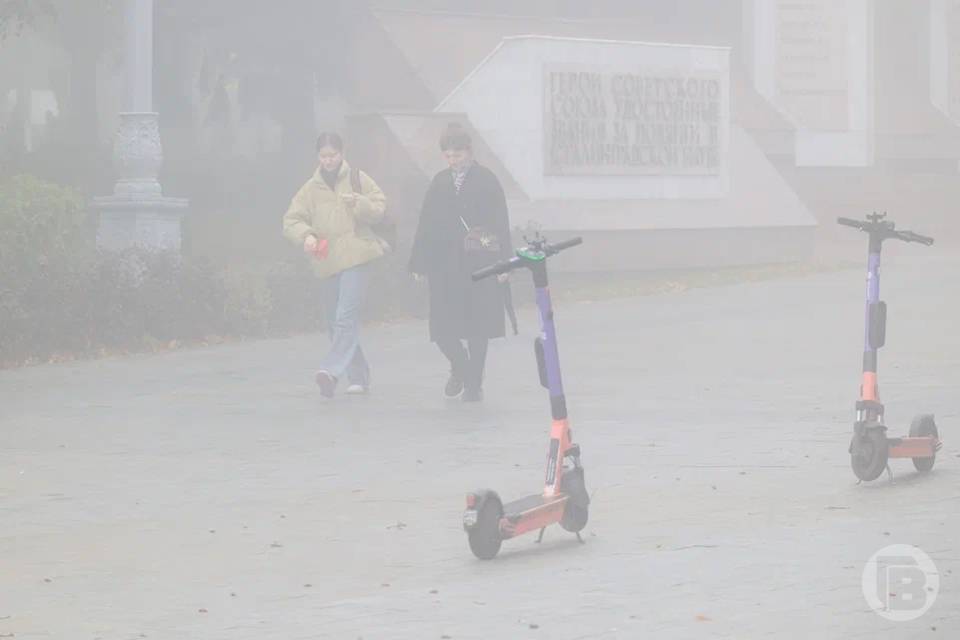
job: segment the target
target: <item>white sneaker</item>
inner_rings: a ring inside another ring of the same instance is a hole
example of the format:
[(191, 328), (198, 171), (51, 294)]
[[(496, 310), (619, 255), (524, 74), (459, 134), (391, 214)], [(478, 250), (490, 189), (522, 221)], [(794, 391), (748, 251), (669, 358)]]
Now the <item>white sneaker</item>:
[(360, 384), (350, 384), (346, 390), (346, 394), (353, 395), (366, 395), (369, 391), (368, 387)]

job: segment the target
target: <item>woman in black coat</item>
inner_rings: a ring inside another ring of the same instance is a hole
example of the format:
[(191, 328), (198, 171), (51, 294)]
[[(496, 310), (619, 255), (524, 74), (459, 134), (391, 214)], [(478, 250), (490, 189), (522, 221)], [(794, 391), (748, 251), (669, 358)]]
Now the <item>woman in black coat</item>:
[(451, 123), (441, 137), (440, 146), (449, 168), (438, 173), (431, 182), (424, 201), (410, 259), (409, 269), (419, 281), (425, 278), (429, 282), (430, 305), (430, 336), (450, 362), (451, 372), (444, 394), (450, 398), (462, 395), (464, 401), (482, 401), (482, 380), (489, 338), (505, 336), (503, 276), (474, 283), (469, 276), (474, 270), (513, 256), (505, 194), (497, 178), (490, 170), (474, 162), (470, 137), (460, 126)]

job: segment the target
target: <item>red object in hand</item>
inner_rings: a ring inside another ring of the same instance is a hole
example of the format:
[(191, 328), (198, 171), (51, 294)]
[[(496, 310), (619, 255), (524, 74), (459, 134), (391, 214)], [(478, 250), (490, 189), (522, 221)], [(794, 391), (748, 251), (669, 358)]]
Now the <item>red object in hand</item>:
[(328, 255), (329, 244), (327, 239), (322, 238), (317, 240), (317, 246), (315, 251), (315, 255), (317, 259), (326, 259)]

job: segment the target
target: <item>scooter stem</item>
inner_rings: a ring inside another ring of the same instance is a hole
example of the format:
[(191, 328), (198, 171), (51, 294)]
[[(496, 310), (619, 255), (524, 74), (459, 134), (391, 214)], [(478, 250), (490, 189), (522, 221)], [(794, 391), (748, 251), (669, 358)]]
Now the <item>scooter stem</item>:
[(878, 349), (871, 344), (870, 335), (871, 306), (880, 302), (880, 269), (882, 240), (871, 233), (869, 244), (864, 334), (863, 379), (861, 391), (861, 400), (879, 401), (878, 382)]
[(552, 421), (550, 441), (545, 478), (544, 496), (556, 495), (560, 490), (560, 482), (563, 471), (563, 457), (570, 445), (571, 438), (567, 415), (567, 411), (558, 351), (558, 346), (548, 279), (545, 261), (532, 266), (536, 294), (536, 298), (541, 324), (541, 337), (547, 385), (550, 398)]

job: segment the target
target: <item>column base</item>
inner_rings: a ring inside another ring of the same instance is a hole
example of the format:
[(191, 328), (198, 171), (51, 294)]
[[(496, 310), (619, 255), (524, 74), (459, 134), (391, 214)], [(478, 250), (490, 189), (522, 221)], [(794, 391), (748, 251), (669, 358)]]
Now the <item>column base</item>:
[(97, 242), (99, 248), (111, 251), (120, 251), (130, 248), (137, 247), (150, 250), (179, 252), (181, 245), (181, 223), (188, 206), (188, 200), (179, 198), (162, 198), (134, 199), (111, 196), (95, 198), (94, 205), (99, 215)]

